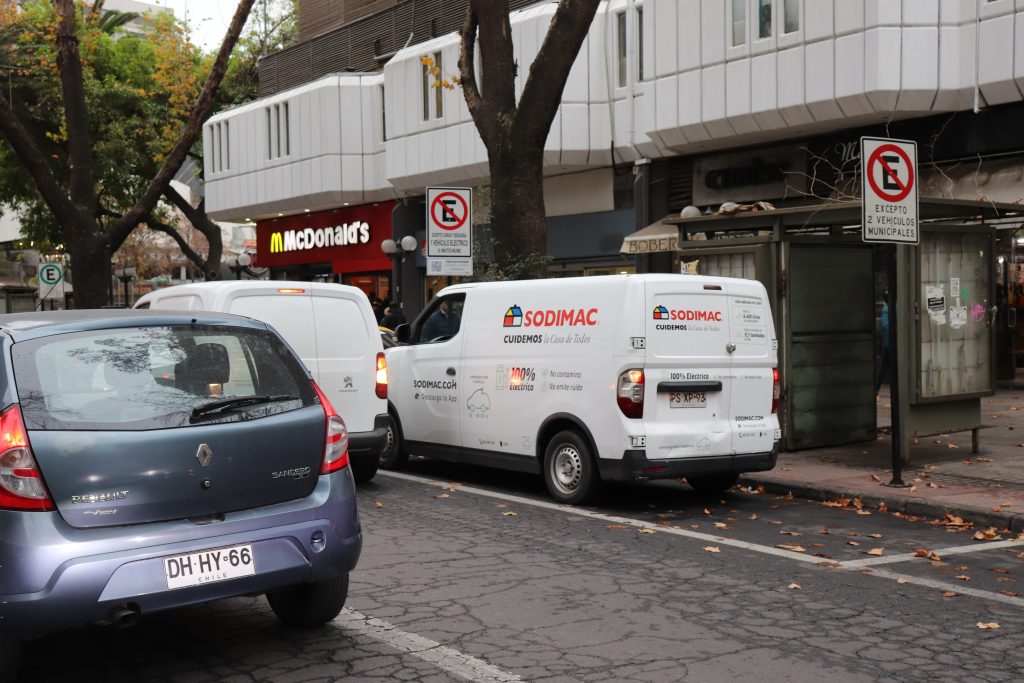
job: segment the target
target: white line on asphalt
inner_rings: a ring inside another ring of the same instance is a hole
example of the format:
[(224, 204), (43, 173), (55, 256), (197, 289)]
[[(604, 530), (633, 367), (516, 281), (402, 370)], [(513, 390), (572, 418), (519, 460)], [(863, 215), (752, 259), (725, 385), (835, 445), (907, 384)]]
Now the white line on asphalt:
[[(986, 542), (968, 546), (956, 546), (936, 549), (932, 552), (940, 558), (955, 555), (960, 555), (999, 549), (1024, 546), (1024, 540), (1003, 540), (1005, 541)], [(905, 562), (920, 557), (914, 554), (907, 553), (883, 557), (871, 557), (840, 562), (841, 568), (856, 568)]]
[(522, 680), (520, 676), (506, 672), (482, 660), (465, 654), (424, 637), (403, 631), (389, 623), (346, 608), (333, 622), (349, 631), (353, 631), (386, 644), (394, 648), (433, 664), (451, 674), (470, 681), (492, 683)]
[[(378, 471), (379, 475), (496, 499), (598, 520), (654, 530), (658, 532), (680, 536), (817, 565), (827, 563), (832, 567), (851, 571), (866, 570), (865, 575), (897, 580), (901, 579), (909, 583), (1017, 606), (1024, 607), (1024, 598), (1009, 596), (929, 579), (871, 568), (868, 564), (883, 564), (887, 561), (901, 562), (915, 557), (911, 554), (904, 554), (882, 558), (868, 558), (835, 563), (817, 557), (783, 549), (679, 528), (667, 527), (636, 519), (611, 515), (575, 507), (507, 494), (449, 482), (393, 471)], [(968, 553), (1024, 545), (1024, 541), (1001, 541), (975, 545), (943, 548), (935, 552), (941, 556)]]

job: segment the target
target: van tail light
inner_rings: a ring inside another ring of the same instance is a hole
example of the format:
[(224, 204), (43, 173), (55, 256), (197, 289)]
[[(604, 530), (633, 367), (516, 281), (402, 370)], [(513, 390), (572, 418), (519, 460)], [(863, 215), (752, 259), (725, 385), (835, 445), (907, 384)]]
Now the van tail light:
[(619, 375), (617, 387), (617, 403), (622, 413), (628, 418), (639, 419), (643, 417), (644, 388), (644, 373), (642, 369), (629, 369)]
[(0, 509), (45, 511), (54, 509), (53, 501), (45, 486), (39, 469), (31, 450), (19, 406), (14, 404), (0, 414)]
[(326, 421), (325, 445), (320, 474), (323, 475), (332, 473), (349, 466), (349, 455), (348, 451), (349, 437), (345, 423), (337, 413), (328, 399), (314, 381), (312, 384), (324, 410)]
[(781, 393), (780, 373), (777, 368), (772, 368), (773, 381), (771, 413), (777, 413), (780, 401)]
[(376, 397), (383, 399), (387, 399), (388, 393), (388, 374), (386, 358), (384, 352), (378, 352), (376, 356), (375, 387)]

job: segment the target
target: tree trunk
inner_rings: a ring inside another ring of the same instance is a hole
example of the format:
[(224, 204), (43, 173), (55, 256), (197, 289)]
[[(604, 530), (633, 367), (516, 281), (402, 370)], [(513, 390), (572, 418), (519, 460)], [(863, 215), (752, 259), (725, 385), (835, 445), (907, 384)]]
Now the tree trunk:
[(545, 275), (545, 263), (539, 256), (547, 254), (547, 226), (543, 195), (543, 148), (525, 150), (508, 142), (502, 142), (496, 154), (489, 154), (489, 167), (492, 186), (501, 190), (492, 194), (491, 216), (492, 230), (495, 240), (495, 256), (500, 273), (515, 278)]
[(74, 307), (78, 309), (91, 308), (99, 308), (108, 304), (107, 297), (108, 284), (111, 276), (110, 261), (105, 242), (96, 237), (98, 231), (102, 231), (102, 227), (96, 224), (96, 220), (78, 213), (74, 225), (62, 225), (70, 262), (73, 291)]

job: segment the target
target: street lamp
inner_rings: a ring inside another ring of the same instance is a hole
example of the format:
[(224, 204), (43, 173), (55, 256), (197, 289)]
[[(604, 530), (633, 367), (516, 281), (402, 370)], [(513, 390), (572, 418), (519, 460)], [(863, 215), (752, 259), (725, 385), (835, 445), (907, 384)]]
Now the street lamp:
[(128, 266), (126, 267), (117, 268), (114, 272), (115, 276), (123, 283), (124, 289), (124, 294), (125, 308), (129, 308), (131, 305), (129, 294), (129, 284), (136, 274), (136, 268), (132, 266)]
[(407, 254), (415, 252), (419, 245), (415, 237), (406, 235), (398, 242), (392, 239), (387, 239), (381, 242), (381, 251), (392, 259), (392, 290), (391, 298), (401, 311), (402, 307), (401, 284), (401, 265), (404, 261)]
[(249, 267), (252, 261), (251, 257), (248, 253), (244, 252), (235, 256), (234, 262), (234, 266), (231, 266), (231, 270), (236, 274), (236, 280), (240, 280), (242, 271)]

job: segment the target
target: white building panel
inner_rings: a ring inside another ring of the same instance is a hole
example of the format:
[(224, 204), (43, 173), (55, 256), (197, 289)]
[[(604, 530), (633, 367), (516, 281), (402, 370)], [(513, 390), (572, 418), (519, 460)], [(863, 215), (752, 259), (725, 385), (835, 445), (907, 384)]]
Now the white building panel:
[(654, 76), (660, 79), (673, 74), (678, 70), (678, 52), (676, 47), (681, 38), (678, 23), (678, 10), (683, 3), (676, 0), (647, 0), (644, 14), (645, 24), (644, 28), (645, 34), (653, 36), (653, 40), (650, 47), (653, 58), (646, 63), (654, 65)]
[(708, 66), (725, 60), (726, 37), (727, 33), (726, 16), (726, 7), (727, 3), (723, 0), (701, 0), (700, 23), (701, 65)]
[(778, 98), (777, 55), (773, 53), (753, 57), (751, 64), (751, 101), (753, 114), (762, 130), (770, 130), (783, 128), (786, 124), (778, 109)]
[(679, 126), (683, 134), (690, 142), (699, 142), (711, 139), (710, 133), (703, 127), (702, 104), (702, 70), (687, 71), (678, 77), (679, 115)]
[(758, 132), (760, 128), (752, 114), (751, 103), (751, 58), (745, 58), (728, 62), (726, 66), (726, 114), (729, 122), (734, 131), (740, 135)]
[(805, 51), (806, 61), (805, 65), (806, 81), (805, 99), (808, 109), (814, 120), (820, 122), (843, 118), (843, 112), (835, 99), (835, 42), (830, 39), (807, 44)]
[[(1014, 29), (1014, 14), (1004, 13), (980, 22), (978, 74), (978, 83), (987, 104), (992, 105), (1001, 104), (1021, 99), (1021, 92), (1017, 87), (1013, 77)], [(1008, 4), (1008, 0), (996, 0), (992, 5)]]
[(833, 2), (829, 0), (816, 2), (812, 1), (802, 3), (803, 19), (801, 26), (804, 32), (804, 38), (808, 43), (827, 38), (832, 38), (835, 33), (835, 8)]
[[(865, 25), (865, 0), (833, 0), (835, 23), (835, 31), (837, 36), (864, 31)], [(873, 2), (878, 0), (869, 0)]]
[(804, 48), (802, 46), (778, 52), (778, 100), (779, 112), (788, 125), (796, 127), (814, 122), (813, 118), (806, 105), (805, 84)]
[(939, 28), (935, 25), (928, 27), (918, 26), (902, 29), (901, 89), (897, 109), (904, 111), (915, 111), (926, 112), (930, 110), (938, 89), (939, 47)]
[[(902, 4), (901, 0), (865, 0), (864, 4), (865, 12), (865, 27), (869, 29), (873, 27), (884, 26), (899, 26), (901, 21), (902, 10)], [(911, 0), (911, 2), (928, 2), (931, 0)]]
[[(676, 17), (677, 37), (677, 54), (679, 71), (684, 72), (701, 68), (701, 31), (702, 27), (701, 10), (701, 0), (677, 0), (678, 12)], [(663, 20), (662, 16), (658, 15), (656, 19), (659, 23)]]
[(903, 26), (935, 26), (939, 21), (939, 0), (902, 0), (902, 22)]
[[(1024, 93), (1024, 11), (1020, 11), (1015, 15), (1015, 42), (1014, 69), (1015, 79), (1021, 92)], [(1024, 0), (1018, 4), (1024, 9)]]
[(897, 28), (876, 28), (865, 31), (865, 53), (864, 68), (866, 93), (875, 111), (882, 112), (894, 111), (898, 100), (900, 86), (901, 30)]

